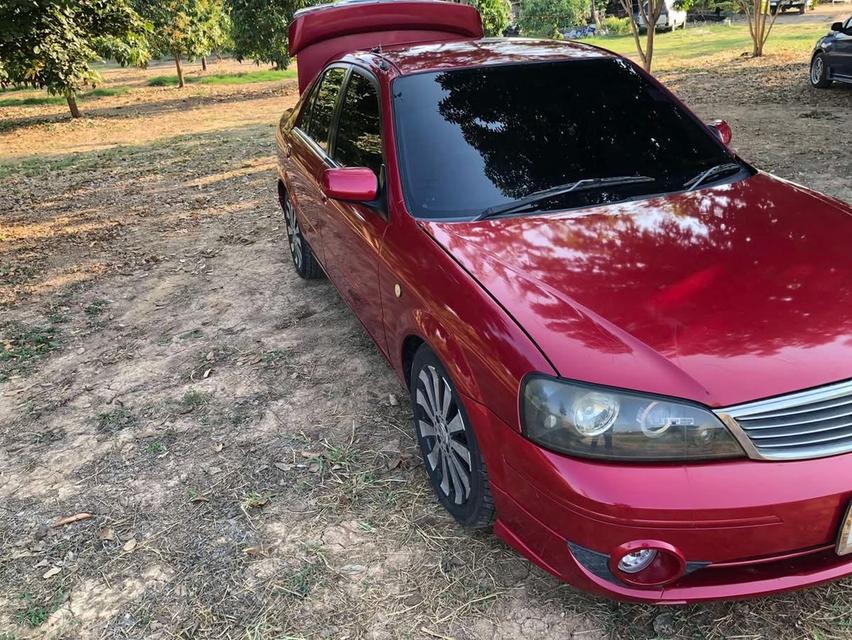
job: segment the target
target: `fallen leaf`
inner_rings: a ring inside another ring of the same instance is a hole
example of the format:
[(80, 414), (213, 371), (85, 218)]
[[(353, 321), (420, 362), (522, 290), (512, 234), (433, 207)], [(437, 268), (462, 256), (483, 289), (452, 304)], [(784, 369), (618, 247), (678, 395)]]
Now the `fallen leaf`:
[(98, 532), (98, 537), (100, 540), (111, 541), (115, 541), (115, 533), (113, 528), (109, 527), (103, 527)]
[(348, 564), (340, 568), (340, 571), (344, 573), (351, 573), (349, 574), (360, 573), (366, 571), (366, 566), (357, 564)]
[(53, 567), (43, 574), (43, 579), (49, 579), (57, 575), (61, 572), (61, 568), (53, 566), (55, 567)]
[(212, 370), (212, 369), (209, 368), (205, 370), (203, 374), (203, 378), (208, 378)]
[(123, 551), (129, 553), (135, 550), (138, 545), (138, 541), (134, 538), (129, 539), (123, 546)]
[(209, 502), (209, 498), (201, 494), (195, 494), (190, 500), (190, 502), (195, 503)]
[(263, 551), (262, 547), (251, 546), (253, 547), (244, 548), (244, 552), (246, 555), (260, 557), (266, 557), (268, 554)]
[(52, 525), (55, 528), (80, 521), (89, 519), (93, 518), (93, 515), (89, 513), (79, 513), (74, 515), (60, 518)]
[(281, 462), (275, 462), (274, 465), (276, 468), (282, 471), (290, 471), (295, 465), (287, 463)]
[(224, 443), (219, 443), (215, 445), (214, 449), (217, 453), (222, 451), (224, 447)]

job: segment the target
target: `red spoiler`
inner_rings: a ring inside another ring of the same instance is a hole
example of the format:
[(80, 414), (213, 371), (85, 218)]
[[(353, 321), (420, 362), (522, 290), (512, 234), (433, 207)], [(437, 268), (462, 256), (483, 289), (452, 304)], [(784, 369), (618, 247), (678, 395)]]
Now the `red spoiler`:
[(429, 42), (442, 42), (481, 38), (483, 34), (481, 19), (477, 10), (469, 5), (433, 0), (345, 0), (340, 2), (303, 9), (297, 12), (289, 28), (289, 53), (297, 56), (299, 87), (301, 93), (326, 63), (337, 57), (356, 51), (397, 44), (415, 44)]

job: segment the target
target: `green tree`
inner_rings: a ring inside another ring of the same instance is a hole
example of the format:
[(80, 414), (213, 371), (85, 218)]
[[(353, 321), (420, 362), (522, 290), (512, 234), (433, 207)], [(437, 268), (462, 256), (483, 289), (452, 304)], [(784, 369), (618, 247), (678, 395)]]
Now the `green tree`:
[(483, 25), (484, 32), (486, 36), (501, 36), (509, 25), (511, 17), (511, 7), (508, 0), (473, 0), (472, 4), (476, 7), (481, 16)]
[(250, 59), (259, 64), (264, 63), (272, 64), (277, 69), (285, 69), (291, 60), (288, 52), (288, 27), (296, 10), (315, 3), (302, 0), (228, 0), (232, 26), (233, 52), (238, 60)]
[(81, 117), (75, 95), (86, 86), (94, 86), (101, 77), (91, 66), (92, 61), (104, 56), (111, 57), (121, 64), (142, 64), (149, 58), (144, 25), (127, 0), (0, 0), (0, 85), (22, 85), (45, 89), (53, 95), (62, 95), (66, 98), (72, 117)]
[(590, 0), (522, 0), (520, 9), (519, 24), (522, 32), (526, 35), (542, 37), (561, 37), (561, 30), (584, 21), (590, 10)]
[(174, 57), (179, 87), (185, 87), (185, 82), (181, 62), (182, 58), (191, 60), (208, 55), (226, 35), (222, 30), (224, 7), (223, 0), (137, 0), (137, 9), (151, 25), (151, 43), (158, 55), (170, 55)]

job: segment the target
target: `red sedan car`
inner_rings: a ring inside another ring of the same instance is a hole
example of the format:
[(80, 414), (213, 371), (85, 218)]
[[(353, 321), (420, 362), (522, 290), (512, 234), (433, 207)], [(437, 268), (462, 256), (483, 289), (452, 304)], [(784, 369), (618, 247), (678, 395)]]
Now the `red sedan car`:
[(278, 130), (279, 187), (295, 268), (302, 278), (328, 276), (410, 392), (416, 434), (437, 499), (462, 526), (486, 527), (545, 570), (578, 587), (625, 600), (670, 603), (742, 597), (788, 590), (852, 574), (852, 207), (755, 169), (729, 149), (730, 131), (724, 123), (705, 125), (658, 82), (624, 58), (592, 46), (543, 40), (483, 39), (479, 15), (467, 5), (403, 0), (333, 4), (300, 12), (290, 27), (290, 52), (298, 54), (301, 99)]

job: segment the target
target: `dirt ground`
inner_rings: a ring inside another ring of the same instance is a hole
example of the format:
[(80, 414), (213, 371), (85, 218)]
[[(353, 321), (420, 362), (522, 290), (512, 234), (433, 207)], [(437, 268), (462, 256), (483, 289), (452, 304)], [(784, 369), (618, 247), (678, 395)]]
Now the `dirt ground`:
[[(0, 109), (0, 546), (0, 640), (35, 638), (531, 638), (847, 638), (852, 637), (852, 581), (757, 601), (664, 609), (614, 603), (582, 594), (539, 571), (488, 534), (471, 535), (457, 528), (434, 502), (415, 450), (406, 395), (328, 281), (301, 282), (292, 271), (275, 190), (272, 137), (277, 118), (297, 98), (294, 81), (236, 86), (191, 85), (186, 89), (144, 87), (144, 79), (169, 69), (107, 71), (108, 85), (132, 86), (130, 93), (82, 104), (89, 118), (71, 122), (60, 105)], [(665, 69), (659, 76), (703, 117), (729, 120), (739, 152), (757, 166), (852, 202), (852, 155), (844, 151), (852, 117), (852, 87), (815, 92), (806, 85), (807, 61), (776, 54), (758, 62), (732, 54), (691, 69)], [(78, 514), (90, 517), (57, 526), (57, 520)], [(211, 71), (247, 69), (225, 61)]]

